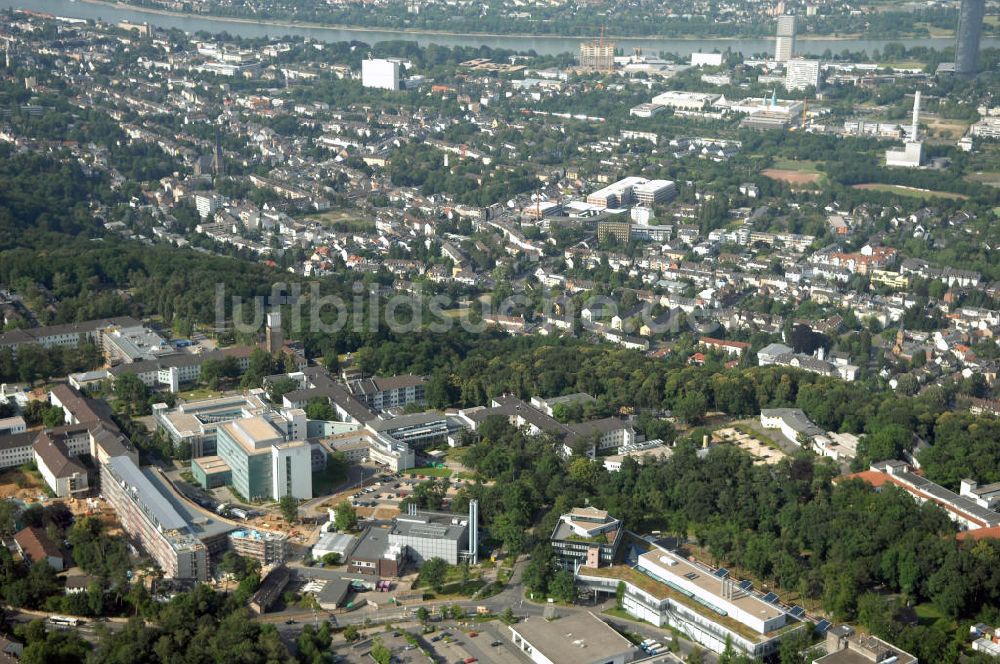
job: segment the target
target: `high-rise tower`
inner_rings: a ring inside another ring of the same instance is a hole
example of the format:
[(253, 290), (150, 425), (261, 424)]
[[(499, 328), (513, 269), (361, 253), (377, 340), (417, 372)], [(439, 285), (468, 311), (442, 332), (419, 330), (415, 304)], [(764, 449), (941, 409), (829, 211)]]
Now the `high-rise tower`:
[(973, 76), (977, 73), (980, 44), (985, 8), (985, 0), (962, 0), (960, 10), (959, 20), (956, 32), (955, 61), (955, 73), (964, 76)]
[(779, 62), (786, 62), (793, 58), (795, 47), (796, 25), (796, 17), (792, 15), (784, 15), (777, 18), (777, 25), (775, 51), (775, 60)]

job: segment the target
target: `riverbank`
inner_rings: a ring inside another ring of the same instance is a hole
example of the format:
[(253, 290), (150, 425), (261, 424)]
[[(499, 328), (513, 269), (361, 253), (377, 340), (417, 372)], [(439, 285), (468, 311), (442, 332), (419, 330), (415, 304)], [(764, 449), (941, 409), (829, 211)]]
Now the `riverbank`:
[[(209, 14), (181, 12), (132, 4), (126, 2), (105, 0), (77, 0), (91, 5), (106, 6), (128, 11), (186, 19), (193, 19), (227, 23), (238, 23), (248, 25), (260, 25), (298, 29), (339, 30), (358, 32), (383, 33), (389, 32), (424, 37), (443, 36), (441, 37), (475, 39), (479, 38), (500, 39), (506, 38), (563, 40), (577, 42), (587, 37), (581, 36), (552, 34), (471, 32), (459, 32), (440, 29), (364, 26), (279, 19), (259, 19)], [(769, 36), (728, 36), (722, 37), (690, 35), (622, 35), (606, 34), (606, 39), (617, 41), (717, 41), (721, 42), (758, 41), (768, 41), (774, 39)], [(822, 42), (851, 41), (866, 39), (862, 33), (841, 35), (803, 35), (795, 37), (798, 42), (818, 41)], [(941, 35), (898, 37), (905, 40), (943, 37)]]

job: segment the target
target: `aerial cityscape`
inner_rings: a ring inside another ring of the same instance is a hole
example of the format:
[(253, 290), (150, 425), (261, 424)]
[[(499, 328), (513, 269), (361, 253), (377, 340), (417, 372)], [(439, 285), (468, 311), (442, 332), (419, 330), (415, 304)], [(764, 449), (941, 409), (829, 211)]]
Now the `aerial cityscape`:
[(986, 664), (1000, 659), (1000, 4), (983, 0), (708, 2), (316, 0), (11, 0), (0, 7), (0, 640), (0, 664), (491, 662), (506, 664)]

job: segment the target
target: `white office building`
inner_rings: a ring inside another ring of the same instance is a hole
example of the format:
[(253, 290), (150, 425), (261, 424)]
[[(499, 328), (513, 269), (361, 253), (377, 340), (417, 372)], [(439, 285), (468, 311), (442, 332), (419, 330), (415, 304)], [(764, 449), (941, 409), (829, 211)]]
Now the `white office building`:
[(391, 90), (397, 91), (401, 89), (400, 84), (400, 72), (401, 66), (399, 61), (383, 59), (367, 59), (362, 61), (362, 83), (364, 87)]
[(312, 484), (311, 445), (303, 440), (287, 442), (272, 446), (271, 450), (272, 462), (272, 498), (279, 500), (289, 494), (297, 499), (309, 499), (313, 497)]
[(817, 89), (820, 87), (820, 64), (819, 60), (793, 59), (786, 62), (786, 71), (785, 88), (788, 90), (803, 90), (809, 87)]

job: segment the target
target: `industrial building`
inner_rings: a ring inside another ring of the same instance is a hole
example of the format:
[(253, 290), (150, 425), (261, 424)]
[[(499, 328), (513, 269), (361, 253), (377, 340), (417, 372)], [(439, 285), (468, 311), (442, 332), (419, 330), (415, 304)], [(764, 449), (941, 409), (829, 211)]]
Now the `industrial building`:
[(397, 91), (401, 89), (400, 80), (401, 63), (397, 60), (383, 59), (364, 59), (362, 63), (362, 83), (364, 87)]
[(660, 627), (670, 627), (681, 631), (698, 644), (718, 654), (729, 648), (752, 657), (763, 658), (776, 652), (782, 639), (804, 627), (804, 610), (799, 607), (785, 608), (777, 602), (777, 596), (772, 593), (759, 597), (748, 581), (738, 582), (724, 569), (715, 569), (686, 557), (677, 551), (643, 542), (645, 552), (631, 552), (629, 563), (598, 568), (579, 566), (576, 572), (577, 580), (594, 591), (614, 594), (621, 582), (625, 587), (623, 609), (634, 617)]
[(919, 168), (923, 160), (923, 144), (919, 139), (919, 119), (921, 95), (919, 90), (915, 92), (911, 126), (908, 132), (908, 138), (902, 150), (887, 150), (886, 155), (886, 165), (892, 167)]
[(779, 62), (786, 62), (794, 58), (796, 34), (796, 17), (791, 15), (778, 16), (777, 24), (775, 48), (775, 60)]
[(369, 527), (359, 537), (345, 540), (339, 535), (328, 540), (331, 551), (342, 552), (350, 572), (372, 576), (397, 577), (407, 564), (421, 565), (426, 560), (437, 557), (453, 565), (465, 560), (475, 562), (478, 557), (478, 501), (472, 500), (469, 504), (468, 516), (419, 510), (412, 504), (406, 514), (396, 517), (389, 528)]
[(412, 510), (408, 513), (400, 516), (395, 519), (388, 535), (389, 544), (402, 547), (405, 559), (418, 565), (432, 558), (441, 558), (452, 565), (457, 565), (468, 553), (470, 544), (475, 538), (475, 526), (469, 524), (476, 522), (470, 505), (470, 517), (446, 513)]

